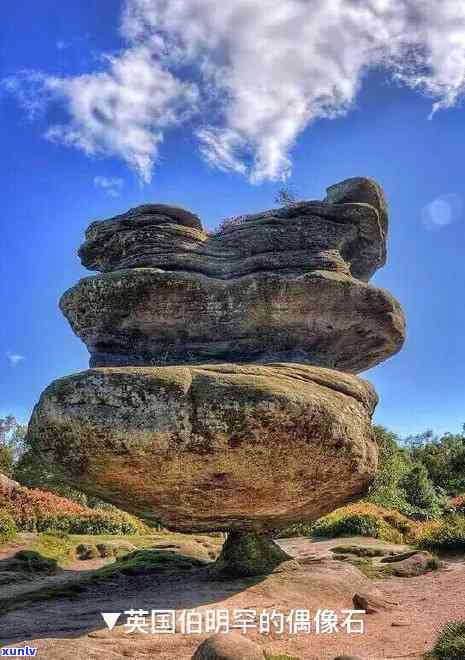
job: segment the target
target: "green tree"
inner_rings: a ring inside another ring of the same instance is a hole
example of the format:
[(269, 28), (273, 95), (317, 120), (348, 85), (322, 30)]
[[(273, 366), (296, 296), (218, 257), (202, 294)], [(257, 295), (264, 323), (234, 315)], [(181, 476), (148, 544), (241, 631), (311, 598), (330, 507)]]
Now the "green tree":
[(440, 437), (434, 435), (430, 430), (421, 434), (407, 438), (405, 444), (413, 461), (421, 463), (426, 467), (429, 477), (437, 488), (442, 489), (447, 495), (452, 496), (465, 492), (465, 438), (464, 433), (458, 434), (447, 433)]
[(26, 432), (26, 426), (20, 424), (13, 415), (0, 418), (0, 472), (8, 476), (12, 476), (15, 464), (19, 459), (24, 450), (24, 440)]
[(433, 483), (429, 477), (428, 469), (422, 463), (418, 463), (402, 478), (401, 485), (406, 493), (408, 501), (415, 509), (414, 513), (416, 513), (418, 517), (431, 518), (439, 516), (441, 512), (440, 500), (436, 491)]
[(374, 437), (378, 447), (378, 469), (366, 499), (375, 504), (389, 508), (396, 508), (407, 516), (410, 512), (410, 507), (404, 490), (401, 486), (401, 481), (404, 475), (411, 469), (412, 465), (408, 452), (402, 447), (400, 439), (396, 434), (380, 425), (373, 427)]

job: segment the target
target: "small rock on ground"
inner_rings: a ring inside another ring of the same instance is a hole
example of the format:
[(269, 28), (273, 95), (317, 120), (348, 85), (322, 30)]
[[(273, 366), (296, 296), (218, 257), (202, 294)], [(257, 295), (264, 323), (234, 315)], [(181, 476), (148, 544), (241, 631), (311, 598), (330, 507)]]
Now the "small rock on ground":
[(192, 657), (192, 660), (263, 660), (264, 656), (260, 647), (249, 639), (237, 633), (223, 634), (219, 633), (205, 640), (197, 649)]

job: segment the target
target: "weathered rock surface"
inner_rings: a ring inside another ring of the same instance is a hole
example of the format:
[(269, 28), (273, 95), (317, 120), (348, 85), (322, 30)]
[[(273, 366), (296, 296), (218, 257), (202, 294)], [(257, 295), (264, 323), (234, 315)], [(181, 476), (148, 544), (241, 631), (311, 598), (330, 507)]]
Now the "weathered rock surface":
[(399, 350), (404, 342), (405, 324), (401, 307), (391, 295), (366, 283), (386, 259), (387, 210), (382, 191), (377, 183), (367, 178), (353, 178), (330, 187), (325, 201), (300, 202), (287, 207), (241, 217), (213, 236), (203, 230), (199, 218), (188, 211), (159, 204), (143, 205), (114, 218), (93, 223), (86, 232), (86, 240), (79, 250), (83, 265), (105, 274), (84, 279), (63, 295), (60, 306), (76, 334), (85, 342), (91, 354), (91, 366), (159, 365), (225, 361), (262, 363), (284, 361), (318, 365), (356, 373), (376, 365)]
[(405, 326), (402, 310), (396, 300), (388, 293), (340, 272), (318, 271), (295, 276), (270, 272), (261, 272), (230, 280), (214, 279), (198, 273), (164, 272), (151, 268), (118, 271), (86, 278), (64, 294), (60, 304), (74, 331), (86, 344), (91, 355), (91, 366), (111, 366), (177, 364), (200, 362), (271, 362), (280, 361), (314, 364), (356, 373), (378, 364), (401, 348), (404, 340)]
[(240, 221), (230, 224), (219, 233), (211, 235), (204, 231), (199, 224), (181, 222), (176, 215), (170, 218), (162, 213), (147, 214), (147, 209), (160, 208), (152, 205), (134, 208), (121, 216), (92, 224), (86, 232), (86, 240), (79, 251), (83, 265), (91, 269), (105, 272), (138, 267), (153, 267), (171, 271), (198, 272), (213, 278), (229, 279), (261, 271), (284, 271), (296, 275), (315, 270), (326, 270), (351, 274), (356, 278), (367, 281), (385, 261), (386, 251), (385, 227), (381, 223), (378, 210), (370, 204), (347, 203), (335, 204), (317, 201), (309, 201), (278, 209), (240, 217)]
[(264, 655), (262, 649), (258, 645), (239, 633), (231, 632), (229, 633), (218, 633), (207, 639), (202, 642), (192, 657), (192, 660), (264, 660)]
[(282, 550), (280, 546), (267, 536), (251, 532), (243, 532), (235, 530), (230, 533), (217, 560), (210, 569), (210, 576), (219, 579), (234, 579), (269, 574), (284, 562), (291, 561), (292, 557)]
[(5, 491), (6, 493), (10, 493), (14, 490), (20, 486), (21, 485), (17, 482), (0, 473), (0, 491)]
[(368, 614), (378, 613), (381, 610), (388, 610), (392, 609), (399, 604), (378, 596), (372, 592), (368, 593), (356, 592), (353, 597), (353, 604), (356, 609), (364, 610)]
[(428, 551), (418, 551), (398, 561), (394, 561), (388, 562), (393, 575), (400, 577), (415, 577), (426, 573), (437, 568), (438, 566), (437, 561)]
[(146, 518), (160, 520), (168, 527), (189, 532), (231, 529), (265, 531), (304, 519), (315, 519), (364, 493), (375, 472), (377, 454), (371, 431), (370, 420), (377, 398), (371, 384), (351, 375), (316, 367), (282, 364), (265, 366), (228, 364), (185, 367), (98, 368), (55, 381), (44, 392), (29, 424), (29, 440), (53, 469), (59, 465), (68, 482)]

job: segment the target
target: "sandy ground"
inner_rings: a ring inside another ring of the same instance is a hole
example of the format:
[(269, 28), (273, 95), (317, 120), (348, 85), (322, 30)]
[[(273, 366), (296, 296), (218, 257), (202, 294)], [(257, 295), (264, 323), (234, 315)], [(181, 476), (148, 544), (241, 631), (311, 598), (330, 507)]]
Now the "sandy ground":
[[(290, 654), (305, 660), (332, 658), (344, 653), (372, 660), (384, 658), (407, 658), (418, 660), (431, 646), (439, 630), (446, 621), (465, 617), (465, 558), (448, 560), (444, 569), (414, 578), (391, 578), (384, 580), (369, 580), (351, 565), (331, 559), (330, 547), (348, 543), (380, 544), (375, 540), (351, 538), (317, 542), (301, 539), (280, 540), (284, 549), (300, 561), (300, 567), (291, 562), (281, 571), (262, 579), (239, 580), (231, 582), (208, 582), (200, 573), (181, 579), (132, 578), (98, 587), (73, 600), (65, 598), (34, 605), (26, 609), (17, 610), (0, 617), (0, 638), (3, 644), (33, 640), (39, 651), (38, 657), (59, 660), (73, 656), (76, 660), (106, 657), (111, 659), (134, 658), (145, 659), (156, 657), (162, 660), (189, 660), (195, 649), (208, 634), (183, 634), (179, 631), (174, 634), (129, 633), (127, 626), (119, 625), (109, 632), (101, 617), (101, 612), (124, 612), (130, 609), (159, 610), (176, 610), (179, 619), (182, 611), (194, 609), (199, 612), (228, 609), (232, 623), (238, 609), (254, 609), (259, 614), (264, 610), (287, 614), (294, 609), (308, 609), (313, 617), (319, 608), (333, 610), (342, 619), (341, 609), (353, 609), (352, 596), (356, 591), (369, 592), (397, 604), (390, 609), (364, 616), (364, 634), (348, 634), (345, 629), (330, 633), (317, 633), (314, 624), (310, 633), (293, 634), (286, 630), (281, 635), (277, 629), (268, 634), (260, 634), (256, 628), (247, 629), (246, 634), (269, 652)], [(121, 621), (126, 622), (127, 616), (122, 614)]]

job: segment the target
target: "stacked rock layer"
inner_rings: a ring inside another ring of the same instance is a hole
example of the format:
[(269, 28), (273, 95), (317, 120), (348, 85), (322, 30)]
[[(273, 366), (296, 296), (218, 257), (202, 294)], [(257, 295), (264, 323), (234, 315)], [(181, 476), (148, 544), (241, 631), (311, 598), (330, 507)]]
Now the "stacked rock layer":
[(91, 370), (52, 382), (34, 410), (29, 429), (30, 440), (65, 481), (144, 517), (183, 531), (234, 530), (235, 545), (241, 532), (266, 534), (295, 521), (314, 519), (364, 493), (376, 470), (377, 454), (371, 431), (371, 417), (378, 398), (370, 384), (352, 375), (377, 364), (401, 349), (406, 329), (401, 308), (392, 295), (367, 283), (386, 258), (387, 213), (382, 191), (374, 181), (359, 178), (330, 187), (325, 201), (312, 201), (241, 218), (212, 235), (203, 230), (199, 217), (182, 209), (148, 203), (113, 219), (92, 223), (79, 252), (83, 265), (102, 274), (85, 278), (64, 294), (59, 305), (76, 333), (85, 342), (91, 355)]

